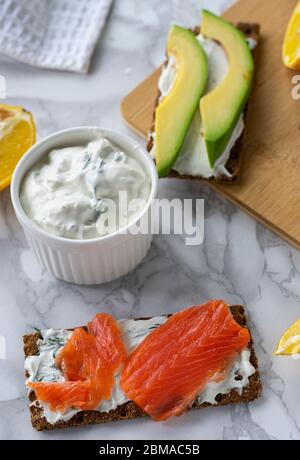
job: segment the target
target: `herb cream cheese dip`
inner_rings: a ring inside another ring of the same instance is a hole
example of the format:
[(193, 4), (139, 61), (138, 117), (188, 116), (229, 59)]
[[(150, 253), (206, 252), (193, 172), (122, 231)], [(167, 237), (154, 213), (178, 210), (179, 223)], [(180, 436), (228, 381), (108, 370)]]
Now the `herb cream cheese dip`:
[(20, 199), (24, 210), (30, 219), (38, 226), (47, 232), (57, 236), (74, 239), (89, 239), (103, 236), (114, 232), (125, 227), (135, 219), (146, 205), (150, 196), (151, 186), (151, 180), (142, 164), (132, 155), (122, 150), (106, 138), (100, 138), (83, 146), (75, 146), (51, 150), (44, 158), (33, 166), (27, 173), (23, 181), (20, 194)]

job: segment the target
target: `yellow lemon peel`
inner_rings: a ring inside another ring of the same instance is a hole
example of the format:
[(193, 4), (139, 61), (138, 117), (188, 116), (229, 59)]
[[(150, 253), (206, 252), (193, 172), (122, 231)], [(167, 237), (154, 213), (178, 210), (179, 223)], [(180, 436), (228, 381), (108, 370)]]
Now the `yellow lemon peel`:
[(0, 191), (6, 188), (10, 184), (13, 172), (18, 162), (23, 155), (36, 141), (36, 130), (34, 121), (31, 113), (27, 111), (22, 107), (16, 107), (3, 104), (0, 104)]
[(291, 355), (300, 354), (300, 319), (298, 319), (282, 336), (278, 344), (276, 349), (273, 354), (276, 355)]
[(282, 59), (285, 66), (292, 69), (300, 70), (300, 1), (298, 1), (297, 5), (293, 12), (288, 24), (283, 44), (282, 53)]

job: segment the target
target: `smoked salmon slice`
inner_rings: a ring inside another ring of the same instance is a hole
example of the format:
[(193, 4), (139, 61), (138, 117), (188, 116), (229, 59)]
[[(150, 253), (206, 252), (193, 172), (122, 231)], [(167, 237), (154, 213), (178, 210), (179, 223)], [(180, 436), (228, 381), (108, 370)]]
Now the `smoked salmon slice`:
[(109, 399), (113, 388), (115, 375), (125, 360), (126, 356), (125, 348), (122, 342), (121, 333), (117, 324), (113, 317), (108, 314), (102, 313), (96, 315), (92, 322), (88, 324), (87, 331), (82, 328), (75, 329), (69, 340), (60, 351), (56, 359), (56, 366), (62, 370), (65, 381), (61, 382), (29, 382), (28, 386), (35, 391), (38, 400), (48, 405), (50, 410), (64, 412), (67, 408), (74, 407), (84, 410), (93, 410), (97, 408), (101, 401)]
[(58, 354), (56, 361), (56, 367), (61, 370), (66, 380), (70, 380), (74, 381), (79, 380), (87, 380), (92, 374), (94, 365), (98, 362), (99, 359), (95, 345), (95, 339), (91, 336), (82, 328), (78, 328), (73, 331), (72, 336)]
[(82, 408), (85, 406), (86, 402), (89, 398), (90, 388), (90, 381), (69, 381), (67, 382), (53, 382), (49, 383), (39, 382), (35, 383), (29, 382), (28, 387), (35, 391), (35, 393), (37, 400), (46, 403), (51, 411), (57, 411), (64, 413), (66, 409), (71, 407)]
[(97, 374), (98, 372), (97, 381), (102, 382), (102, 398), (106, 400), (110, 398), (114, 384), (114, 380), (115, 374), (125, 361), (126, 355), (125, 347), (123, 343), (121, 333), (115, 319), (110, 315), (101, 313), (96, 316), (92, 322), (88, 323), (87, 328), (89, 335), (95, 338), (96, 348), (98, 352), (98, 356), (101, 356), (101, 362), (99, 362), (96, 371)]
[(238, 353), (248, 345), (250, 340), (249, 330), (240, 326), (233, 318), (227, 305), (222, 301), (215, 300), (203, 305), (194, 306), (174, 314), (163, 324), (149, 334), (129, 356), (121, 374), (121, 387), (126, 396), (135, 403), (156, 421), (164, 420), (181, 414), (191, 406), (197, 396), (209, 381), (218, 381), (223, 380), (227, 373), (228, 368)]

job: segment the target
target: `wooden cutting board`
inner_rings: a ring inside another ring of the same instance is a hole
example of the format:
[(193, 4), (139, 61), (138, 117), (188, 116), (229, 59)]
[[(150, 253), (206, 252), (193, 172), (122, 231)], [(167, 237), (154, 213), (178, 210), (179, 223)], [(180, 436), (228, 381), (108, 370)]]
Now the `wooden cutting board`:
[[(256, 78), (249, 111), (244, 143), (242, 175), (238, 185), (227, 185), (209, 184), (216, 190), (294, 245), (300, 248), (300, 100), (293, 100), (291, 93), (293, 86), (291, 79), (296, 72), (288, 70), (281, 64), (281, 47), (286, 27), (292, 11), (296, 4), (296, 0), (240, 0), (223, 15), (232, 22), (258, 22), (261, 26), (261, 41), (259, 46), (256, 73)], [(159, 68), (121, 101), (121, 111), (127, 123), (137, 132), (145, 137), (151, 125), (155, 99), (157, 95), (157, 80), (160, 72)]]

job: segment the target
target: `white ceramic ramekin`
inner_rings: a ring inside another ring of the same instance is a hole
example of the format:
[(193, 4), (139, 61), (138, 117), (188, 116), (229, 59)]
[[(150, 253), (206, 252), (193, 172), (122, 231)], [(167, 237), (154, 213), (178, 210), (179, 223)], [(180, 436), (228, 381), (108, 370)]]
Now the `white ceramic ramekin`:
[(151, 210), (151, 202), (157, 197), (158, 187), (158, 177), (154, 163), (146, 151), (127, 136), (113, 130), (94, 127), (78, 127), (57, 132), (44, 139), (32, 147), (21, 160), (18, 164), (12, 179), (11, 190), (12, 203), (18, 220), (22, 226), (28, 242), (42, 266), (51, 272), (58, 278), (75, 284), (100, 284), (121, 277), (135, 268), (141, 261), (148, 251), (153, 237), (152, 233), (144, 234), (137, 234), (118, 232), (101, 237), (87, 240), (76, 240), (63, 238), (47, 233), (32, 222), (23, 210), (20, 200), (20, 188), (25, 174), (39, 159), (52, 149), (85, 144), (102, 136), (106, 137), (137, 158), (148, 172), (152, 184), (150, 196), (146, 206), (135, 220), (129, 224), (128, 231), (132, 225), (140, 224), (149, 217)]

